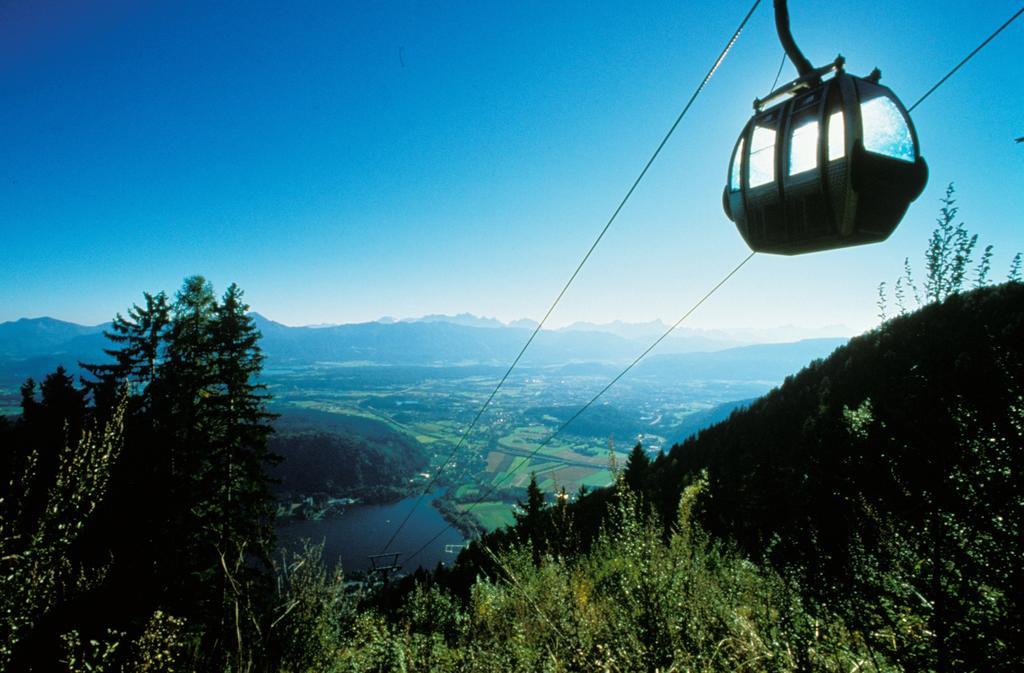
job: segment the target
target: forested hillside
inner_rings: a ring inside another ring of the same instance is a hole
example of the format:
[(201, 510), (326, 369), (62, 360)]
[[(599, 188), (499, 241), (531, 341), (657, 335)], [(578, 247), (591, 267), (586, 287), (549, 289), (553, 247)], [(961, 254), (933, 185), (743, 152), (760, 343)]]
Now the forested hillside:
[(745, 410), (677, 447), (652, 467), (643, 487), (664, 515), (673, 512), (684, 484), (705, 469), (708, 483), (699, 518), (712, 534), (735, 541), (748, 556), (765, 559), (800, 583), (811, 598), (832, 605), (867, 633), (894, 631), (893, 653), (917, 665), (948, 670), (1011, 670), (1024, 661), (1021, 604), (1024, 504), (1020, 480), (1024, 427), (1024, 286), (1015, 283), (952, 296), (853, 340), (826, 360), (815, 363)]
[(275, 433), (270, 442), (271, 450), (282, 459), (271, 471), (277, 493), (307, 494), (317, 491), (341, 491), (364, 498), (390, 493), (392, 489), (408, 486), (409, 476), (423, 470), (429, 464), (424, 451), (413, 439), (394, 430), (379, 420), (290, 407), (274, 422)]

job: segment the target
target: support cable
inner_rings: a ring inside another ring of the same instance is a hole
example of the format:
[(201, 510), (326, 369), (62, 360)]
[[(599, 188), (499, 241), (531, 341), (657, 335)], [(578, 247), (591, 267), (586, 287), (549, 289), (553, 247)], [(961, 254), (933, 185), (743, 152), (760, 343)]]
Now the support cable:
[(386, 552), (439, 478), (441, 474), (451, 462), (481, 417), (542, 328), (602, 239), (622, 210), (678, 126), (728, 54), (761, 0), (755, 0), (752, 5), (663, 138), (625, 195), (547, 311), (487, 399), (477, 412), (471, 423), (462, 434), (456, 445), (425, 487), (415, 503), (384, 546), (382, 552)]
[(912, 105), (908, 108), (908, 112), (911, 112), (941, 86), (964, 65), (987, 45), (1007, 27), (1024, 13), (1024, 7), (1022, 7), (971, 52), (967, 55)]

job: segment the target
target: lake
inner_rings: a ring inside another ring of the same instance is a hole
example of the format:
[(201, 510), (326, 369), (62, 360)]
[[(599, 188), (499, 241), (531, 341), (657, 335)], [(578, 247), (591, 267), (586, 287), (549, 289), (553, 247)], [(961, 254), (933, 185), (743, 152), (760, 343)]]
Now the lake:
[[(354, 505), (347, 507), (341, 516), (319, 520), (279, 520), (276, 529), (279, 546), (288, 549), (300, 549), (302, 539), (309, 539), (314, 543), (324, 543), (324, 561), (328, 563), (340, 559), (344, 571), (367, 570), (370, 566), (369, 555), (378, 554), (399, 524), (414, 506), (418, 495), (392, 503), (380, 505)], [(440, 562), (452, 564), (457, 554), (445, 553), (445, 545), (462, 545), (465, 541), (458, 529), (450, 528), (407, 564), (406, 557), (414, 552), (448, 524), (431, 502), (443, 494), (444, 489), (426, 496), (387, 551), (402, 553), (398, 560), (404, 572), (413, 572), (418, 565), (431, 570)]]

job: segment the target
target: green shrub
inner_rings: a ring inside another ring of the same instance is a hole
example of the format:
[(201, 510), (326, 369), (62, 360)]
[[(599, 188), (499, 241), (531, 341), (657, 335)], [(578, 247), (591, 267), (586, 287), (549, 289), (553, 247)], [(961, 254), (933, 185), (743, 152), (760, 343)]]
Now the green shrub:
[[(0, 497), (0, 671), (7, 670), (18, 647), (48, 615), (87, 591), (102, 579), (107, 568), (72, 563), (70, 552), (106, 494), (111, 472), (123, 445), (124, 403), (115, 409), (111, 419), (101, 427), (84, 431), (76, 442), (69, 441), (56, 450), (54, 483), (45, 485), (48, 489), (43, 510), (37, 516), (23, 505), (37, 495), (29, 492), (36, 480), (35, 468), (40, 458), (34, 448), (11, 476), (6, 499)], [(80, 651), (78, 632), (70, 632), (62, 639), (70, 652)]]
[(529, 543), (492, 555), (498, 574), (476, 580), (466, 609), (436, 587), (419, 586), (411, 593), (399, 623), (390, 624), (376, 614), (361, 614), (344, 650), (345, 671), (501, 671), (505, 673), (544, 671), (848, 671), (866, 667), (888, 671), (884, 661), (868, 652), (862, 638), (823, 608), (812, 610), (801, 601), (799, 587), (771, 571), (762, 569), (719, 542), (712, 541), (691, 519), (704, 484), (702, 480), (684, 491), (675, 528), (667, 541), (662, 539), (663, 526), (640, 507), (635, 496), (620, 482), (611, 517), (590, 553), (573, 561), (541, 555), (539, 564)]
[(277, 582), (278, 612), (269, 629), (270, 649), (277, 653), (281, 672), (293, 673), (327, 673), (341, 670), (339, 652), (344, 638), (351, 626), (354, 615), (354, 606), (344, 593), (344, 579), (340, 567), (328, 572), (322, 561), (323, 546), (306, 544), (301, 551), (285, 558), (279, 569)]

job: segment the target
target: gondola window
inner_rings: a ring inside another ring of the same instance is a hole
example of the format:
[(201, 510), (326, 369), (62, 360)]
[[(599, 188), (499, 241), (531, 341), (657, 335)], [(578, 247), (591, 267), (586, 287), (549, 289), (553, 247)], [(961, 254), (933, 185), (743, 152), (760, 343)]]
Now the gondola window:
[(887, 97), (881, 96), (862, 102), (861, 108), (864, 138), (864, 150), (909, 162), (915, 162), (914, 143), (908, 126), (901, 112), (894, 102)]
[(730, 189), (733, 191), (739, 191), (741, 187), (741, 174), (745, 142), (741, 137), (736, 152), (733, 158), (730, 177)]
[(790, 146), (789, 175), (793, 175), (816, 168), (817, 162), (818, 139), (819, 135), (818, 121), (814, 119), (799, 125), (793, 130)]
[(828, 123), (828, 155), (829, 161), (839, 160), (845, 156), (845, 125), (843, 113), (840, 109), (830, 115)]
[(751, 141), (749, 184), (751, 188), (770, 183), (775, 180), (775, 138), (776, 134), (774, 129), (766, 126), (756, 126), (753, 132)]

